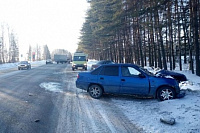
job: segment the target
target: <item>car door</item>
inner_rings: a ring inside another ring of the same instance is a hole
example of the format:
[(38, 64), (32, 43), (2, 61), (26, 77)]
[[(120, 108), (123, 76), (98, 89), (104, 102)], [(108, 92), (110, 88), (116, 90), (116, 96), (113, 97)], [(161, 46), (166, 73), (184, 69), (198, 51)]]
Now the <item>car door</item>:
[(140, 77), (141, 73), (141, 72), (132, 66), (122, 66), (121, 69), (121, 84), (120, 93), (125, 94), (144, 94), (144, 95), (149, 93), (149, 81), (147, 77), (145, 75), (141, 76)]
[(109, 93), (119, 93), (119, 91), (121, 83), (121, 79), (119, 75), (119, 66), (103, 66), (103, 67), (99, 75), (99, 82), (103, 87), (104, 88), (104, 92)]

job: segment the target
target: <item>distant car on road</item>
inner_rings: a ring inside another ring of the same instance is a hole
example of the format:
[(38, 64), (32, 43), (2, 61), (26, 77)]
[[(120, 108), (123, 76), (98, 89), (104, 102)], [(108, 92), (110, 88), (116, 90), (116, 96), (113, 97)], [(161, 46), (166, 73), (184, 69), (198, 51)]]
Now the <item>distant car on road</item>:
[(115, 63), (109, 60), (100, 60), (102, 61), (98, 61), (95, 65), (94, 63), (91, 67), (91, 70), (93, 70), (104, 64), (115, 64)]
[(100, 61), (94, 60), (88, 60), (87, 65), (87, 70), (91, 70), (92, 65), (96, 64), (96, 63)]
[(183, 81), (187, 81), (187, 79), (185, 75), (180, 73), (175, 72), (167, 70), (158, 70), (160, 71), (156, 72), (156, 75), (161, 76), (170, 76), (178, 81), (179, 83)]
[(18, 70), (27, 69), (31, 69), (31, 64), (27, 61), (21, 61), (18, 65)]
[(176, 98), (180, 94), (180, 90), (178, 82), (174, 79), (172, 78), (158, 77), (153, 74), (149, 72), (145, 69), (139, 66), (132, 64), (109, 64), (105, 65), (100, 66), (96, 69), (92, 71), (88, 72), (80, 72), (77, 77), (76, 83), (76, 87), (85, 90), (89, 93), (91, 97), (96, 98), (100, 98), (103, 94), (104, 93), (125, 94), (130, 94), (146, 96), (151, 96), (155, 98), (157, 98), (162, 101)]
[(53, 61), (51, 59), (47, 59), (46, 62), (46, 64), (53, 64)]

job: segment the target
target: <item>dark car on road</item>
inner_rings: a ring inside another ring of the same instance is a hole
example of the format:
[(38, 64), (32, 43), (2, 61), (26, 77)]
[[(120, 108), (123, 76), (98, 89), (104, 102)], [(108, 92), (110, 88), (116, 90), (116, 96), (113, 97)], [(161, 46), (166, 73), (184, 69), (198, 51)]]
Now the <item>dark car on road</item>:
[(105, 65), (102, 65), (96, 69), (92, 71), (88, 72), (81, 72), (77, 75), (76, 86), (78, 88), (85, 90), (89, 93), (91, 97), (95, 98), (99, 98), (104, 94), (102, 93), (124, 94), (129, 94), (147, 96), (151, 96), (155, 98), (157, 98), (162, 101), (165, 100), (173, 99), (180, 94), (180, 90), (178, 82), (174, 79), (172, 78), (158, 77), (151, 73), (147, 71), (143, 68), (139, 66), (132, 64), (109, 64)]
[(18, 65), (18, 70), (27, 69), (31, 69), (31, 64), (27, 61), (21, 61)]
[(93, 70), (104, 64), (114, 64), (114, 62), (109, 60), (100, 60), (102, 61), (98, 61), (95, 65), (94, 63), (91, 67), (91, 70)]
[(156, 72), (156, 75), (161, 76), (170, 76), (178, 81), (179, 83), (183, 81), (187, 81), (187, 79), (185, 75), (180, 73), (175, 72), (167, 70), (158, 70), (160, 71)]
[(46, 64), (53, 64), (53, 61), (51, 59), (47, 59), (46, 62)]

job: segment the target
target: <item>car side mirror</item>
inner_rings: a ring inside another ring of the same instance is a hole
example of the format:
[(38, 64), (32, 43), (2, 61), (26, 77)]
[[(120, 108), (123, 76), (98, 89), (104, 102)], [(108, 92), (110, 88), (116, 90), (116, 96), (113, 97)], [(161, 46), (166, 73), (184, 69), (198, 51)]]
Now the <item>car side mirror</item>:
[(145, 75), (141, 73), (138, 75), (140, 78), (145, 78)]

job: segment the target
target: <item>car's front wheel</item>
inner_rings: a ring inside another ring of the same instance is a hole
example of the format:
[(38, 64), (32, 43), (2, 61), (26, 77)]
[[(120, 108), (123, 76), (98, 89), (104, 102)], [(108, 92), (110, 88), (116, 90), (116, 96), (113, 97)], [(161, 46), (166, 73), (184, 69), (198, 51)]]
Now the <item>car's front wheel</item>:
[(161, 87), (157, 92), (157, 96), (158, 100), (162, 101), (167, 100), (174, 99), (175, 97), (175, 92), (173, 88), (165, 86), (166, 87)]
[(97, 99), (101, 97), (103, 93), (103, 92), (102, 88), (98, 85), (91, 85), (89, 88), (89, 93), (91, 97)]

